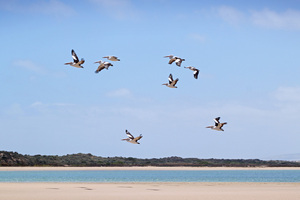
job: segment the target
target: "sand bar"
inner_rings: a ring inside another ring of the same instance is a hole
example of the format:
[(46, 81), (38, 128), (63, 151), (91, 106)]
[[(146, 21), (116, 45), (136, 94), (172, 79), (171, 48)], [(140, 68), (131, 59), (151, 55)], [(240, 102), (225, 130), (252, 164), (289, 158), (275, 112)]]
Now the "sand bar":
[(60, 171), (67, 170), (300, 170), (300, 167), (0, 167), (0, 171), (49, 171), (56, 170)]
[(281, 200), (285, 199), (290, 200), (300, 200), (300, 183), (210, 183), (206, 183), (0, 183), (0, 199), (7, 200), (64, 200), (68, 199), (77, 200), (97, 200), (101, 199), (106, 200), (163, 200), (169, 199), (176, 200), (197, 200), (201, 199), (210, 200)]

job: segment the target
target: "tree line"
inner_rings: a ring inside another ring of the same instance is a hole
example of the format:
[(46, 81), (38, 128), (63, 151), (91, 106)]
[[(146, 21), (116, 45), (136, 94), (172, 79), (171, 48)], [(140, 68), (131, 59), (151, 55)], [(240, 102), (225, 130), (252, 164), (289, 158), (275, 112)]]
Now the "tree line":
[(201, 167), (300, 167), (300, 162), (287, 161), (283, 161), (275, 160), (267, 161), (256, 159), (215, 159), (183, 158), (175, 156), (162, 158), (148, 158), (118, 157), (106, 157), (96, 156), (88, 153), (88, 154), (79, 153), (75, 154), (69, 154), (61, 156), (55, 155), (23, 155), (16, 152), (0, 151), (0, 166), (59, 166), (82, 167), (97, 167), (95, 166), (103, 167), (110, 166), (126, 167), (137, 166), (148, 166), (167, 167), (178, 166)]

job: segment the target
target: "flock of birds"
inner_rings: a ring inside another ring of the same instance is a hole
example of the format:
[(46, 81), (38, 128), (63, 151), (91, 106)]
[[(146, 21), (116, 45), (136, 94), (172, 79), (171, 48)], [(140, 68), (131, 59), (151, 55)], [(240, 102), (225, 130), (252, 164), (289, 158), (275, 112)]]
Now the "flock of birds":
[[(72, 48), (71, 55), (72, 53), (73, 62), (64, 63), (66, 64), (64, 65), (69, 65), (78, 68), (83, 68), (82, 64), (86, 61), (83, 58), (79, 60), (77, 55), (73, 49)], [(226, 124), (228, 123), (226, 122), (221, 123), (220, 121), (220, 117), (215, 117), (214, 120), (215, 124), (212, 126), (208, 126), (205, 128), (210, 128), (213, 130), (220, 131), (224, 131), (222, 127)], [(124, 139), (122, 139), (122, 141), (126, 141), (135, 144), (141, 144), (137, 141), (139, 140), (144, 136), (140, 135), (138, 137), (134, 137), (128, 130), (124, 130), (128, 138)], [(181, 67), (182, 62), (186, 60), (179, 57), (171, 55), (167, 55), (169, 56), (164, 56), (165, 58), (169, 58), (169, 64), (175, 63), (178, 67)], [(110, 66), (113, 66), (113, 64), (109, 62), (100, 60), (93, 63), (98, 63), (99, 65), (95, 72), (95, 73), (99, 73), (102, 69), (107, 69), (107, 71)], [(179, 80), (178, 78), (174, 80), (172, 74), (170, 74), (168, 78), (169, 82), (161, 85), (165, 85), (170, 88), (177, 88), (176, 84)], [(183, 67), (193, 71), (194, 79), (198, 79), (199, 72), (200, 70), (192, 66), (187, 66), (189, 67)], [(111, 61), (120, 61), (119, 57), (113, 56), (106, 56), (102, 57), (105, 58)]]

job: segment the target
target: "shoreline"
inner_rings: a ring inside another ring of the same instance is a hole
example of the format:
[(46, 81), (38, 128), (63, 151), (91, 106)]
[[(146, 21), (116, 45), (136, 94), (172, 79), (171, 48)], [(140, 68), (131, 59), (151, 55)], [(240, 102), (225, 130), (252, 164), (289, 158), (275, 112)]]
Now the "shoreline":
[(0, 171), (79, 171), (104, 170), (102, 171), (109, 170), (150, 170), (148, 171), (155, 170), (196, 170), (194, 171), (201, 170), (300, 170), (300, 167), (155, 167), (149, 166), (151, 167), (0, 167)]

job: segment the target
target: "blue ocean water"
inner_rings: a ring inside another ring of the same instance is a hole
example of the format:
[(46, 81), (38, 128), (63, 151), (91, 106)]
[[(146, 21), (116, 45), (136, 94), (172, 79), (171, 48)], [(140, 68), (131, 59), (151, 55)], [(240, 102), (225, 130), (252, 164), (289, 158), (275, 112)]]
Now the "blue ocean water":
[(94, 170), (92, 171), (0, 171), (0, 182), (300, 182), (300, 170), (194, 170), (191, 171), (187, 170), (160, 170), (156, 171), (140, 170)]

